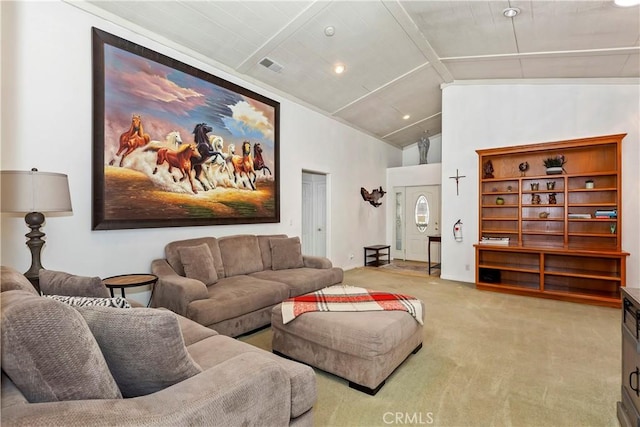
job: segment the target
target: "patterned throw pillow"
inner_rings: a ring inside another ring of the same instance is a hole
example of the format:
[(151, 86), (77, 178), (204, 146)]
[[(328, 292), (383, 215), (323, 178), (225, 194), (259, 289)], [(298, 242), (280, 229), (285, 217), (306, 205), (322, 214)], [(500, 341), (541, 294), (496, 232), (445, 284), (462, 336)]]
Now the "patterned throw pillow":
[(293, 237), (289, 238), (275, 238), (270, 240), (270, 244), (272, 256), (272, 270), (280, 270), (304, 267), (300, 239), (297, 237)]
[(53, 299), (67, 304), (76, 307), (97, 306), (119, 308), (131, 308), (131, 306), (127, 300), (121, 297), (107, 298), (78, 297), (74, 296), (53, 295), (44, 295), (45, 297)]

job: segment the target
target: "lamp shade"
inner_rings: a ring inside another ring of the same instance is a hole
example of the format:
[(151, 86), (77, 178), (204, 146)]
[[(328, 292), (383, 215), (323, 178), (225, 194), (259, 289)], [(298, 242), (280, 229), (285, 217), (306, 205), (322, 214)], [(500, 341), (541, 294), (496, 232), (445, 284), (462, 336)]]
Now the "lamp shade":
[(34, 170), (31, 171), (0, 171), (1, 203), (1, 212), (25, 213), (34, 212), (72, 212), (71, 202), (67, 175), (58, 173), (42, 172)]

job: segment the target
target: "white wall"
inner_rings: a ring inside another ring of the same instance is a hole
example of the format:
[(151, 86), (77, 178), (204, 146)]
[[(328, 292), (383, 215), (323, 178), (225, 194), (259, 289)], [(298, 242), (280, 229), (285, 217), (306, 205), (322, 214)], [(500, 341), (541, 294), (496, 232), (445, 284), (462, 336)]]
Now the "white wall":
[[(440, 163), (442, 162), (442, 133), (429, 137), (430, 143), (429, 150), (427, 154), (427, 164)], [(403, 166), (409, 166), (418, 165), (420, 157), (417, 142), (414, 143), (403, 148), (402, 155), (402, 162)]]
[[(42, 171), (61, 172), (69, 176), (74, 215), (47, 219), (43, 230), (47, 235), (41, 261), (46, 268), (102, 277), (133, 272), (147, 272), (153, 259), (162, 257), (165, 244), (174, 240), (210, 235), (217, 236), (246, 233), (282, 233), (299, 236), (301, 229), (301, 177), (303, 169), (327, 173), (330, 210), (328, 217), (329, 255), (335, 265), (350, 269), (361, 264), (360, 254), (364, 245), (385, 241), (385, 211), (371, 207), (360, 198), (360, 187), (377, 187), (385, 183), (387, 168), (401, 165), (401, 151), (329, 118), (219, 70), (210, 65), (155, 42), (65, 3), (55, 2), (0, 2), (2, 52), (1, 168), (27, 170), (35, 166)], [(281, 103), (280, 174), (281, 224), (263, 224), (104, 231), (91, 231), (92, 92), (91, 31), (92, 25), (260, 93)], [(3, 214), (0, 261), (25, 272), (30, 264), (30, 256), (24, 235), (28, 230), (21, 216)], [(133, 298), (145, 302), (149, 291), (132, 289)]]
[(566, 80), (560, 81), (496, 82), (458, 82), (443, 88), (442, 160), (443, 164), (442, 176), (444, 181), (458, 170), (468, 177), (460, 181), (460, 197), (455, 197), (455, 190), (446, 191), (443, 187), (443, 228), (450, 228), (452, 224), (447, 224), (462, 216), (464, 239), (463, 243), (457, 243), (443, 232), (442, 247), (443, 261), (442, 278), (474, 282), (474, 245), (478, 238), (478, 159), (475, 149), (509, 146), (621, 133), (628, 133), (623, 142), (623, 165), (622, 248), (631, 254), (627, 259), (627, 286), (640, 287), (640, 155), (640, 88), (638, 79), (602, 80), (593, 79), (589, 82)]

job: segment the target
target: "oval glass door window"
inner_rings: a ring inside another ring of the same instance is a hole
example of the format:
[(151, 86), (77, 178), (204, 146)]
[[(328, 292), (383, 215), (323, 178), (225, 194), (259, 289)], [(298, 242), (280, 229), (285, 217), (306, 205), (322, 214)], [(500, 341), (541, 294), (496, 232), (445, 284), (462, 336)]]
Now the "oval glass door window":
[(428, 201), (425, 195), (420, 195), (416, 201), (415, 210), (415, 220), (417, 228), (421, 232), (425, 232), (428, 226), (430, 214)]

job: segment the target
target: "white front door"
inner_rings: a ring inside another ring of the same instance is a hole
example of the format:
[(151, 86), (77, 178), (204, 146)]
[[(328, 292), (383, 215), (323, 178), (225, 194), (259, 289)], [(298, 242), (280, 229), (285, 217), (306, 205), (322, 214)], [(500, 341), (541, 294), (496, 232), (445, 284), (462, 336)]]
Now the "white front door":
[[(428, 235), (440, 235), (441, 231), (440, 226), (440, 186), (437, 185), (427, 186), (405, 187), (405, 259), (410, 260), (427, 262), (428, 240)], [(440, 245), (434, 244), (431, 251), (431, 263), (440, 262)]]
[(321, 174), (302, 172), (302, 232), (301, 241), (303, 254), (317, 256), (326, 256), (326, 176)]

